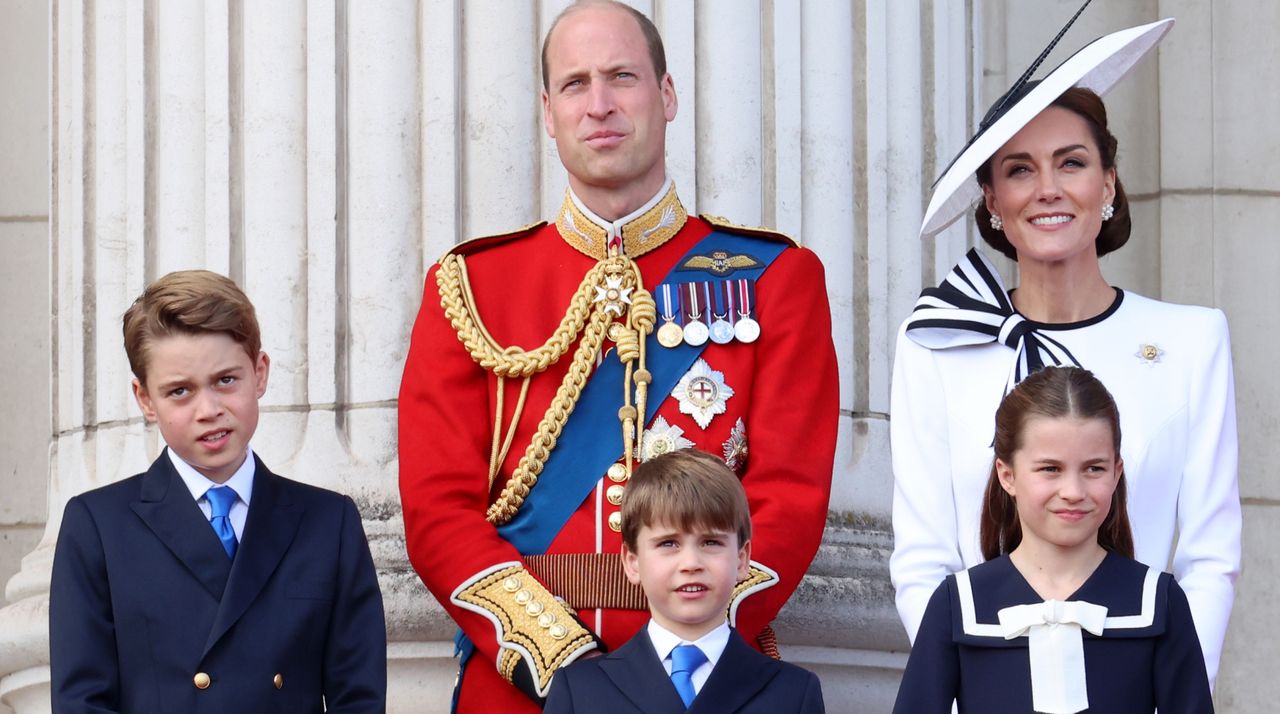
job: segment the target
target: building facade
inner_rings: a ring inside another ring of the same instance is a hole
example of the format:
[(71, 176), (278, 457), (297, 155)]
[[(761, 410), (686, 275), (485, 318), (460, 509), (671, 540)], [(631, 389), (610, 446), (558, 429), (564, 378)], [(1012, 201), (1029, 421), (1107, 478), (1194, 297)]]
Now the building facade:
[[(409, 333), (430, 263), (458, 240), (511, 229), (554, 213), (566, 179), (541, 122), (537, 57), (542, 34), (566, 0), (279, 1), (15, 0), (0, 7), (0, 356), (7, 379), (0, 380), (0, 583), (0, 714), (48, 712), (47, 597), (52, 551), (63, 506), (70, 495), (141, 471), (162, 445), (132, 404), (119, 317), (146, 282), (173, 269), (203, 267), (232, 275), (256, 303), (274, 369), (254, 447), (277, 472), (350, 493), (361, 507), (387, 604), (392, 711), (445, 711), (453, 677), (452, 626), (408, 566), (397, 489), (395, 400)], [(1075, 10), (1078, 0), (633, 0), (662, 30), (681, 108), (669, 131), (669, 169), (689, 210), (779, 227), (819, 253), (826, 266), (840, 374), (841, 423), (829, 524), (819, 557), (776, 625), (784, 657), (820, 672), (831, 710), (889, 711), (907, 649), (888, 578), (892, 481), (888, 446), (889, 385), (894, 335), (922, 286), (934, 284), (978, 237), (964, 224), (927, 243), (916, 236), (931, 182), (964, 143), (989, 101), (1000, 94)], [(1280, 249), (1267, 230), (1280, 218), (1280, 99), (1276, 93), (1280, 6), (1263, 0), (1097, 0), (1065, 38), (1048, 67), (1099, 34), (1167, 16), (1179, 18), (1170, 38), (1108, 100), (1134, 216), (1134, 240), (1103, 264), (1109, 281), (1149, 296), (1222, 307), (1233, 325), (1245, 515), (1245, 566), (1216, 695), (1221, 712), (1261, 711), (1280, 695), (1280, 683), (1265, 674), (1280, 653), (1267, 595), (1280, 578), (1270, 544), (1280, 535), (1280, 480), (1275, 479), (1280, 381), (1271, 374)]]

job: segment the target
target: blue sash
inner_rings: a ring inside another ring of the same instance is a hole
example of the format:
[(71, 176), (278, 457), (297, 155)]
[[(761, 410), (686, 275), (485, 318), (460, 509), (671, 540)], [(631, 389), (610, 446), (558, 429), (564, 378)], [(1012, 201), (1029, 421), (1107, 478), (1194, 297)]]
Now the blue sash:
[[(625, 370), (619, 359), (606, 359), (593, 373), (564, 427), (536, 485), (531, 491), (513, 520), (498, 528), (499, 533), (524, 555), (543, 553), (607, 470), (621, 455), (621, 425), (617, 418)], [(748, 254), (758, 260), (759, 266), (736, 269), (727, 277), (757, 279), (787, 246), (782, 241), (714, 231), (696, 244), (677, 264), (662, 284), (677, 285), (714, 279), (714, 275), (703, 270), (685, 271), (678, 270), (690, 257), (722, 250), (732, 255)], [(659, 346), (654, 333), (647, 337), (647, 367), (652, 374), (646, 413), (636, 429), (643, 429), (707, 345), (696, 347), (683, 343), (673, 349)], [(659, 294), (660, 285), (651, 291)]]

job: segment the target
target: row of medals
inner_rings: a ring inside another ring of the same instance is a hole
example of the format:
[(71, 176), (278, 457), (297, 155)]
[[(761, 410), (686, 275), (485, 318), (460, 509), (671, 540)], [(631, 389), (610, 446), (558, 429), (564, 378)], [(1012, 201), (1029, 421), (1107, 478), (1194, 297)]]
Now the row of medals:
[[(678, 311), (672, 308), (671, 289), (676, 287), (682, 294), (686, 288), (692, 295), (709, 294), (710, 286), (715, 285), (715, 290), (733, 291), (733, 281), (717, 281), (713, 283), (690, 283), (677, 286), (666, 284), (659, 287), (659, 305), (664, 323), (656, 332), (657, 341), (664, 347), (673, 348), (683, 343), (696, 347), (702, 346), (709, 340), (716, 344), (727, 344), (735, 340), (744, 343), (753, 343), (759, 338), (761, 330), (759, 323), (751, 317), (750, 307), (744, 310), (728, 309), (722, 314), (717, 314), (708, 306), (701, 306), (695, 299), (693, 307), (683, 307)], [(709, 326), (705, 318), (707, 312), (713, 318)]]

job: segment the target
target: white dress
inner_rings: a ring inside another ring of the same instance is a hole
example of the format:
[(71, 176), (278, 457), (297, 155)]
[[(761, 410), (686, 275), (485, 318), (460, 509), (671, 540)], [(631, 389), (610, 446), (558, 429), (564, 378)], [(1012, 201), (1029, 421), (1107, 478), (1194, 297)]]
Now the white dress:
[[(1188, 597), (1211, 683), (1215, 678), (1240, 566), (1241, 511), (1237, 482), (1237, 437), (1230, 344), (1226, 319), (1221, 310), (1167, 303), (1118, 290), (1115, 303), (1100, 316), (1079, 323), (1031, 326), (1069, 350), (1082, 366), (1092, 371), (1114, 396), (1120, 411), (1124, 465), (1136, 560), (1172, 572)], [(978, 539), (981, 501), (993, 461), (994, 416), (1012, 367), (1015, 350), (998, 342), (930, 350), (906, 334), (905, 323), (898, 336), (892, 386), (891, 437), (895, 490), (892, 514), (896, 548), (889, 563), (900, 616), (913, 642), (931, 595), (947, 575), (983, 562)]]

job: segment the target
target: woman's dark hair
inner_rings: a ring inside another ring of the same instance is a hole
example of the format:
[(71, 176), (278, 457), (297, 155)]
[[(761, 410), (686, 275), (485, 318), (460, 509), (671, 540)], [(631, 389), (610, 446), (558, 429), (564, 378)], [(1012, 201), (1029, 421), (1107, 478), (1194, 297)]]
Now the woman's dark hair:
[[(1108, 128), (1106, 109), (1100, 97), (1090, 90), (1076, 87), (1068, 90), (1053, 101), (1050, 106), (1061, 107), (1083, 118), (1100, 152), (1103, 169), (1115, 169), (1118, 141)], [(1115, 184), (1114, 213), (1111, 219), (1104, 221), (1095, 242), (1097, 253), (1100, 257), (1123, 246), (1129, 238), (1131, 230), (1131, 217), (1126, 194), (1117, 173)], [(980, 234), (989, 245), (1011, 259), (1017, 260), (1016, 251), (1003, 231), (994, 229), (990, 225), (990, 213), (984, 201), (980, 201), (975, 211), (975, 218)], [(981, 165), (976, 172), (977, 182), (984, 188), (992, 185), (992, 164), (993, 156)]]
[[(1116, 457), (1120, 454), (1121, 435), (1118, 410), (1112, 396), (1090, 371), (1076, 367), (1049, 367), (1027, 377), (1004, 398), (996, 413), (995, 458), (1007, 464), (1012, 463), (1014, 454), (1021, 449), (1027, 423), (1034, 417), (1093, 419), (1105, 420), (1111, 429)], [(983, 504), (980, 526), (980, 544), (984, 558), (990, 560), (1014, 550), (1021, 542), (1022, 534), (1015, 501), (1002, 487), (993, 461)], [(1118, 476), (1109, 512), (1098, 530), (1098, 543), (1108, 550), (1132, 559), (1134, 552), (1133, 540), (1127, 510), (1126, 483), (1122, 471)]]

